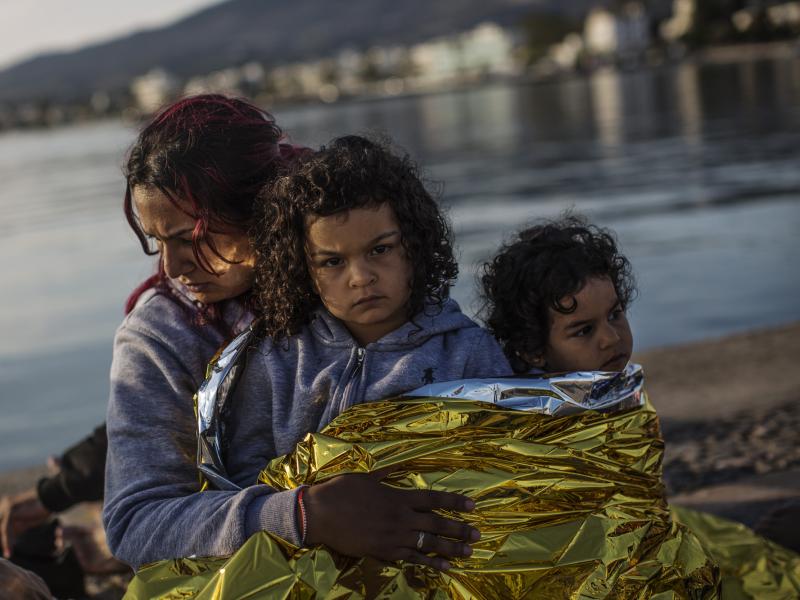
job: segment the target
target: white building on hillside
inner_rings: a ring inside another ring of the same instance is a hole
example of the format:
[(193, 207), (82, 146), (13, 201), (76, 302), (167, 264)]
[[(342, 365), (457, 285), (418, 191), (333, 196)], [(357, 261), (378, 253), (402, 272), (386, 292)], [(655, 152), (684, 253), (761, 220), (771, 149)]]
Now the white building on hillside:
[(161, 68), (156, 68), (143, 75), (132, 80), (130, 87), (138, 108), (145, 113), (153, 113), (172, 99), (179, 92), (179, 84), (176, 78)]
[(648, 16), (642, 4), (638, 2), (630, 2), (622, 7), (620, 11), (615, 13), (603, 8), (595, 8), (588, 15), (584, 25), (584, 42), (586, 51), (591, 55), (607, 57), (636, 55), (642, 53), (649, 47), (651, 40)]
[(615, 53), (617, 49), (617, 20), (614, 14), (603, 8), (594, 8), (588, 15), (584, 24), (584, 32), (585, 48), (589, 53), (597, 55), (609, 55)]
[(415, 79), (418, 83), (427, 84), (441, 83), (459, 79), (479, 77), (485, 75), (513, 74), (518, 69), (513, 56), (514, 42), (511, 34), (497, 24), (491, 23), (482, 23), (473, 29), (461, 34), (439, 38), (413, 46), (410, 51), (410, 57), (416, 74)]
[(673, 42), (677, 41), (688, 33), (692, 26), (696, 9), (696, 0), (673, 0), (673, 12), (671, 18), (662, 23), (659, 30), (661, 37), (668, 42)]

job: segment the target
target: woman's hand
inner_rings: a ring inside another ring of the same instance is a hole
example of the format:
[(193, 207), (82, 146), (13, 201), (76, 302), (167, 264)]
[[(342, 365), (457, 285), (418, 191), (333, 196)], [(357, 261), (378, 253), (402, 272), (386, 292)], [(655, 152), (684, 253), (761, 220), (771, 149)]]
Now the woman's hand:
[(346, 474), (310, 487), (305, 491), (303, 500), (307, 519), (306, 545), (324, 544), (344, 555), (360, 557), (367, 556), (389, 561), (401, 560), (430, 566), (442, 570), (450, 569), (450, 564), (445, 558), (465, 557), (472, 554), (472, 548), (464, 542), (474, 542), (481, 538), (478, 530), (464, 523), (433, 514), (432, 509), (446, 509), (468, 512), (474, 509), (474, 502), (462, 495), (447, 492), (397, 489), (380, 482), (388, 474), (386, 470), (368, 474)]
[(13, 496), (6, 496), (0, 499), (0, 545), (2, 545), (4, 557), (9, 559), (17, 537), (30, 528), (44, 523), (51, 515), (50, 511), (43, 506), (39, 499), (35, 489), (32, 489)]

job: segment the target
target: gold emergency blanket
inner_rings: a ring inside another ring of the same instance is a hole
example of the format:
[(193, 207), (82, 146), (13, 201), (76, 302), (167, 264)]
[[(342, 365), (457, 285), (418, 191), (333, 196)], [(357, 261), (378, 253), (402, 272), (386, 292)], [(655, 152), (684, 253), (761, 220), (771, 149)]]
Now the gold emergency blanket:
[[(586, 412), (560, 417), (510, 410), (482, 402), (418, 398), (360, 405), (349, 409), (318, 434), (309, 434), (293, 453), (273, 460), (261, 474), (261, 482), (283, 490), (345, 474), (398, 466), (388, 482), (399, 487), (463, 492), (477, 502), (474, 513), (459, 515), (483, 533), (470, 558), (453, 560), (454, 568), (444, 573), (418, 566), (342, 557), (324, 548), (298, 549), (265, 533), (254, 536), (229, 559), (185, 559), (162, 562), (140, 570), (128, 590), (127, 598), (211, 599), (270, 598), (512, 598), (560, 599), (797, 598), (800, 587), (800, 557), (761, 538), (741, 525), (682, 509), (675, 520), (664, 500), (660, 469), (663, 451), (656, 414), (649, 405), (616, 413)], [(722, 567), (722, 591), (717, 563)]]

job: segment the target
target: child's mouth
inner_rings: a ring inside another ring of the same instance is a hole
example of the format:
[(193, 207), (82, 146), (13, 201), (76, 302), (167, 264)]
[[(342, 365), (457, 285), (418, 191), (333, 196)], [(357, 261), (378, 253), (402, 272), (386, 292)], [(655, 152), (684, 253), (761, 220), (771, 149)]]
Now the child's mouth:
[(352, 306), (361, 306), (367, 304), (372, 303), (379, 300), (383, 298), (383, 296), (377, 295), (371, 295), (360, 298)]
[(621, 353), (616, 355), (602, 365), (601, 370), (606, 371), (619, 371), (623, 370), (627, 363), (629, 359), (628, 355), (624, 353)]

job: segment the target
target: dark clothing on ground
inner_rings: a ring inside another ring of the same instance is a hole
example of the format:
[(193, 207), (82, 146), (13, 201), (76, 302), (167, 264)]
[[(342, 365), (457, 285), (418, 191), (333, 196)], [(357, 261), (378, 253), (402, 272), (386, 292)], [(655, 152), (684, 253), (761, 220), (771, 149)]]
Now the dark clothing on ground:
[(767, 538), (792, 550), (800, 553), (800, 497), (789, 500), (766, 515), (754, 528), (756, 533)]
[(75, 505), (87, 501), (98, 501), (103, 499), (104, 479), (107, 446), (106, 427), (103, 423), (95, 429), (93, 433), (64, 452), (61, 458), (60, 471), (51, 477), (42, 478), (37, 485), (37, 494), (43, 505), (51, 512), (62, 512)]
[[(37, 485), (37, 496), (44, 507), (52, 513), (62, 512), (82, 502), (103, 500), (107, 445), (106, 426), (102, 423), (90, 435), (66, 450), (60, 458), (59, 472), (54, 475), (40, 479)], [(85, 594), (83, 571), (73, 550), (58, 551), (55, 542), (55, 530), (59, 523), (57, 519), (52, 519), (46, 523), (29, 529), (20, 535), (13, 549), (11, 561), (41, 577), (56, 597), (83, 598)]]

